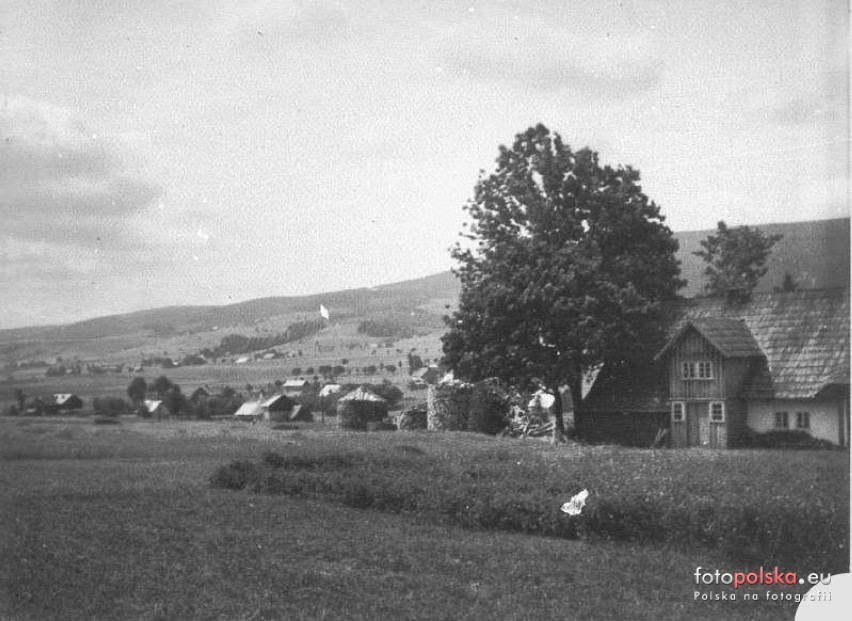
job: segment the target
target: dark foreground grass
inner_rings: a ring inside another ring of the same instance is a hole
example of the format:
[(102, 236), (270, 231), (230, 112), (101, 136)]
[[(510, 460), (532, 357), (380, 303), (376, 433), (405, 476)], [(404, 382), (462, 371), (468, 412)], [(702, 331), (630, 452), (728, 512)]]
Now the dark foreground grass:
[(725, 568), (724, 561), (712, 553), (687, 555), (660, 548), (621, 543), (573, 541), (453, 528), (419, 519), (341, 507), (333, 504), (283, 496), (238, 494), (208, 488), (203, 478), (215, 462), (197, 459), (181, 462), (154, 462), (123, 460), (6, 462), (0, 474), (0, 615), (3, 619), (52, 620), (327, 619), (793, 619), (795, 603), (755, 601), (695, 601), (694, 567)]
[[(583, 458), (554, 446), (550, 454), (525, 450), (517, 445), (482, 444), (476, 452), (448, 437), (438, 451), (431, 443), (393, 444), (368, 451), (341, 450), (334, 447), (292, 448), (283, 453), (268, 453), (259, 461), (234, 461), (217, 469), (210, 478), (214, 487), (329, 499), (350, 507), (419, 515), (454, 525), (568, 538), (601, 539), (671, 544), (687, 551), (704, 547), (719, 550), (729, 561), (764, 566), (779, 565), (801, 570), (811, 568), (834, 573), (849, 571), (849, 506), (848, 453), (761, 451), (735, 452), (608, 450), (589, 453)], [(590, 490), (588, 505), (581, 516), (570, 517), (560, 511), (561, 503), (584, 488)], [(559, 449), (565, 459), (553, 461)]]
[[(571, 540), (499, 530), (463, 529), (430, 512), (404, 510), (399, 514), (344, 506), (336, 491), (306, 488), (297, 495), (237, 493), (209, 486), (210, 474), (232, 460), (263, 462), (283, 473), (331, 481), (342, 472), (374, 473), (351, 504), (374, 506), (367, 491), (390, 479), (401, 480), (416, 466), (434, 490), (457, 479), (496, 498), (543, 498), (541, 508), (558, 513), (559, 505), (582, 486), (592, 492), (583, 516), (599, 511), (610, 499), (672, 497), (681, 502), (741, 498), (754, 505), (795, 494), (826, 512), (848, 500), (848, 453), (715, 452), (639, 451), (606, 447), (567, 447), (462, 434), (328, 432), (307, 426), (291, 431), (229, 424), (123, 423), (111, 426), (28, 420), (0, 420), (0, 620), (336, 619), (792, 619), (796, 603), (765, 600), (766, 589), (753, 589), (759, 600), (713, 601), (695, 600), (694, 569), (741, 570), (767, 564), (737, 565), (717, 547), (700, 542), (687, 551), (649, 538), (646, 543), (602, 538)], [(698, 594), (731, 595), (732, 589), (703, 587)], [(790, 570), (829, 571), (824, 563)], [(827, 530), (826, 523), (815, 523), (809, 528)]]

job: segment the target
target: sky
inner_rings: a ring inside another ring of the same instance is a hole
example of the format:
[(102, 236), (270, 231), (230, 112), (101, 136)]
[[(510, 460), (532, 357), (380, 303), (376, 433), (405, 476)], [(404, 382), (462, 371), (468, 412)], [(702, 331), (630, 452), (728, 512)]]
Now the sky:
[(777, 0), (690, 2), (680, 0), (474, 1), (237, 1), (3, 0), (0, 14), (0, 328), (72, 322), (97, 316), (172, 305), (230, 303), (261, 297), (299, 295), (390, 283), (447, 270), (478, 175), (493, 170), (498, 148), (532, 125), (543, 123), (575, 149), (592, 147), (604, 163), (639, 168), (643, 186), (675, 231), (713, 229), (720, 219), (732, 225), (847, 217), (849, 213), (849, 6), (838, 0)]

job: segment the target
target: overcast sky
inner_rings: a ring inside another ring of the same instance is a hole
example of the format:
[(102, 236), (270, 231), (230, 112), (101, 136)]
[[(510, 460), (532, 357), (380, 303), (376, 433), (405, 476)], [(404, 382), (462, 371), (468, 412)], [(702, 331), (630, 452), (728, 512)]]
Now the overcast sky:
[(538, 121), (557, 131), (575, 149), (590, 145), (606, 163), (631, 165), (641, 170), (644, 190), (658, 203), (674, 231), (713, 228), (718, 220), (740, 225), (848, 216), (849, 167), (848, 4), (837, 0), (607, 1), (327, 2), (249, 1), (2, 0), (0, 18), (0, 327), (68, 322), (118, 312), (178, 304), (223, 304), (259, 297), (302, 294), (389, 283), (450, 269), (449, 247), (456, 239), (480, 169), (491, 171), (499, 146)]

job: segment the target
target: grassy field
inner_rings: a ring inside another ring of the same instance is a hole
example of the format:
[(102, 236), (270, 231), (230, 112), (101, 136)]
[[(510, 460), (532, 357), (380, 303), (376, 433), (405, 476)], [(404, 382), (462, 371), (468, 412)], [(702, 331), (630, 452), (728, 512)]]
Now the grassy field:
[[(325, 330), (313, 340), (293, 344), (292, 351), (302, 350), (302, 357), (254, 361), (244, 364), (229, 362), (171, 368), (147, 367), (139, 374), (128, 372), (93, 375), (85, 374), (46, 378), (46, 368), (16, 369), (0, 379), (0, 412), (15, 402), (16, 390), (22, 390), (30, 401), (38, 396), (45, 400), (55, 393), (72, 393), (81, 397), (87, 407), (95, 397), (126, 397), (126, 389), (134, 377), (140, 375), (150, 382), (163, 374), (180, 386), (184, 394), (188, 395), (200, 386), (208, 386), (216, 393), (226, 386), (242, 391), (247, 384), (258, 387), (280, 380), (293, 379), (292, 369), (299, 367), (302, 377), (312, 378), (305, 371), (310, 367), (316, 369), (322, 365), (345, 366), (349, 373), (336, 379), (342, 383), (379, 383), (386, 379), (396, 385), (408, 396), (425, 400), (425, 390), (414, 394), (406, 387), (409, 381), (407, 355), (412, 349), (424, 360), (431, 360), (440, 355), (440, 342), (437, 335), (400, 340), (393, 347), (367, 348), (361, 347), (351, 350), (339, 344), (336, 332)], [(375, 375), (366, 375), (355, 370), (383, 364), (397, 366), (394, 374), (379, 369)], [(121, 359), (129, 365), (137, 365), (140, 359), (134, 357)]]
[[(363, 492), (392, 480), (414, 482), (438, 504), (448, 494), (516, 495), (522, 487), (533, 504), (546, 497), (555, 509), (582, 485), (592, 492), (584, 516), (600, 516), (620, 505), (606, 500), (657, 497), (645, 506), (681, 506), (682, 496), (725, 503), (737, 498), (753, 508), (798, 500), (824, 518), (839, 510), (848, 525), (849, 452), (774, 452), (648, 451), (492, 438), (470, 434), (410, 432), (345, 433), (317, 423), (286, 430), (233, 422), (148, 422), (125, 417), (119, 425), (95, 425), (90, 418), (46, 419), (8, 418), (0, 421), (0, 619), (24, 619), (792, 619), (796, 604), (762, 601), (695, 601), (694, 569), (751, 570), (758, 566), (737, 564), (724, 548), (703, 541), (687, 547), (664, 541), (635, 541), (582, 530), (578, 539), (522, 533), (470, 523), (464, 528), (425, 506), (393, 513), (364, 502)], [(303, 487), (282, 494), (221, 489), (209, 484), (212, 475), (235, 460), (257, 463), (273, 451), (285, 461), (271, 474), (302, 481)], [(340, 493), (353, 479), (360, 480), (363, 508), (353, 508)], [(825, 571), (824, 567), (807, 566), (790, 570)]]

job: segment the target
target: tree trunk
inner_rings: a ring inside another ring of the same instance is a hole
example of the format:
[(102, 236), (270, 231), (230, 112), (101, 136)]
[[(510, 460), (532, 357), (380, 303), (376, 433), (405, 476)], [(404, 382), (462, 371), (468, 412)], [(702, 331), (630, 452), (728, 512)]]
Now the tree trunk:
[(572, 401), (574, 417), (574, 427), (576, 433), (582, 433), (581, 409), (582, 395), (582, 377), (583, 379), (582, 367), (578, 364), (572, 364), (571, 371), (567, 381)]
[(554, 426), (552, 440), (554, 444), (565, 442), (564, 434), (565, 432), (564, 427), (563, 404), (558, 382), (554, 387), (547, 387), (553, 392), (554, 398), (553, 408), (554, 410)]

